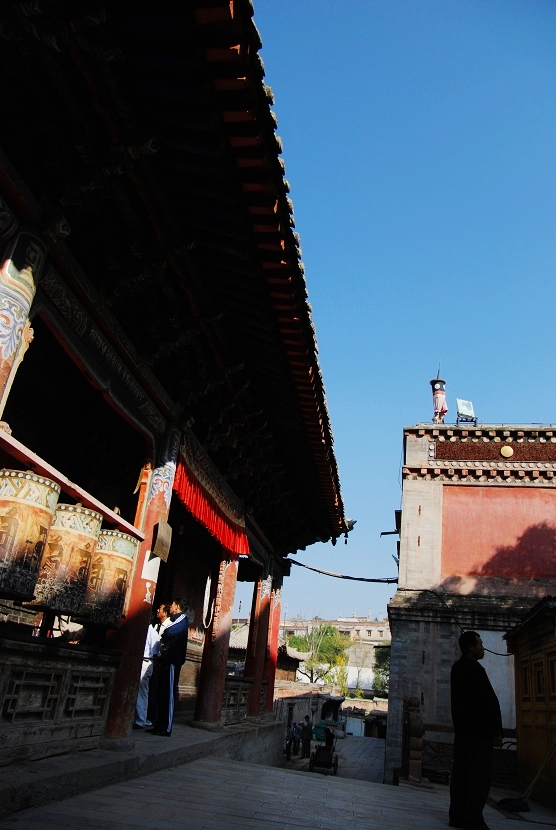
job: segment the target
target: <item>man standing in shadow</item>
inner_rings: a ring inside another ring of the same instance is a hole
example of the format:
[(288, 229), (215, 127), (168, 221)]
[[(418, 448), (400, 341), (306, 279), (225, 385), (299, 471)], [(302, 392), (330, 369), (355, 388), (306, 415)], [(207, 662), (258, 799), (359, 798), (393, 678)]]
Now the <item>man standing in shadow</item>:
[(489, 830), (483, 818), (483, 811), (490, 789), (492, 767), (493, 747), (502, 745), (502, 723), (499, 702), (485, 670), (478, 662), (484, 658), (485, 650), (480, 635), (473, 631), (465, 631), (459, 638), (461, 657), (453, 666), (451, 672), (451, 706), (454, 729), (454, 761), (450, 787), (449, 825), (467, 830)]

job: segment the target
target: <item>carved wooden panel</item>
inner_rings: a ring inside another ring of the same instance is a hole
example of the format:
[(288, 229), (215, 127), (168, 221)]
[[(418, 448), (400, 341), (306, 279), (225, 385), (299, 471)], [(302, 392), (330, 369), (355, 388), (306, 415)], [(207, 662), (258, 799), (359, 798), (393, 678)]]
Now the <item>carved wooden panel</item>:
[(65, 699), (63, 717), (72, 719), (81, 718), (103, 718), (107, 707), (111, 676), (88, 673), (82, 673), (78, 674), (72, 673), (69, 688)]
[(12, 667), (2, 703), (2, 718), (10, 723), (25, 721), (54, 721), (59, 701), (63, 678), (63, 673), (54, 671), (33, 669), (20, 667)]
[(247, 701), (249, 690), (251, 686), (251, 681), (237, 678), (227, 677), (225, 681), (224, 697), (222, 711), (222, 720), (224, 724), (236, 723), (247, 720)]
[(20, 759), (31, 760), (78, 750), (95, 748), (103, 734), (115, 669), (118, 661), (118, 654), (102, 650), (90, 651), (84, 647), (67, 645), (32, 637), (12, 641), (6, 637), (0, 637), (0, 767)]

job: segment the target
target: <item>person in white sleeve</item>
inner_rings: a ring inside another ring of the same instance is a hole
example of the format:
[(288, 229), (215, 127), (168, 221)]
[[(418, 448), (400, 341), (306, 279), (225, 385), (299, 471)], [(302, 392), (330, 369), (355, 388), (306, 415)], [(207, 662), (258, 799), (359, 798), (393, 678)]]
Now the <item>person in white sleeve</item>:
[(169, 606), (164, 604), (158, 610), (156, 615), (158, 622), (149, 625), (144, 650), (141, 672), (141, 676), (136, 705), (136, 715), (133, 729), (142, 729), (153, 725), (147, 718), (147, 714), (149, 699), (149, 687), (150, 681), (153, 671), (153, 657), (158, 653), (160, 637), (165, 626), (170, 624)]

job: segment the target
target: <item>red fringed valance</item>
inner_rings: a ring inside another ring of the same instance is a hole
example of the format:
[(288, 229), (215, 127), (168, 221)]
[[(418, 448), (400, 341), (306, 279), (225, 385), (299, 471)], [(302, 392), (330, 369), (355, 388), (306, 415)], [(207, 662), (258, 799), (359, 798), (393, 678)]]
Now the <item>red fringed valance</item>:
[(236, 554), (249, 554), (249, 546), (245, 526), (241, 521), (236, 522), (222, 510), (214, 498), (202, 485), (195, 476), (192, 470), (185, 465), (181, 457), (178, 462), (173, 489), (180, 500), (194, 517), (229, 551)]

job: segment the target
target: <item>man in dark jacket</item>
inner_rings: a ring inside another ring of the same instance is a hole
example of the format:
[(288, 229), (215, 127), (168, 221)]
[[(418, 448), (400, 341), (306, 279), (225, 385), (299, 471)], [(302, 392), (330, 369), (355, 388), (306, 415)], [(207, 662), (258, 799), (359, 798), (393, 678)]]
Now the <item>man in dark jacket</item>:
[(309, 758), (311, 751), (311, 743), (313, 728), (310, 718), (307, 714), (304, 719), (304, 723), (302, 726), (302, 758)]
[(294, 737), (294, 729), (296, 725), (294, 721), (288, 729), (286, 735), (285, 749), (286, 751), (286, 761), (289, 761), (291, 758), (291, 753), (292, 745)]
[(151, 734), (169, 737), (171, 735), (175, 701), (177, 699), (180, 670), (186, 659), (188, 635), (188, 618), (186, 614), (186, 601), (182, 599), (175, 599), (170, 607), (170, 615), (171, 623), (161, 634), (159, 652), (156, 658), (159, 675), (158, 679), (157, 702), (157, 720), (152, 729), (148, 730)]
[(454, 761), (450, 787), (450, 798), (449, 823), (451, 827), (459, 827), (468, 830), (489, 830), (482, 815), (490, 787), (493, 747), (502, 745), (502, 723), (499, 702), (485, 671), (478, 661), (483, 659), (485, 651), (480, 635), (473, 631), (467, 631), (460, 636), (459, 643), (462, 654), (451, 670), (451, 706), (455, 737), (454, 742)]
[(293, 726), (293, 755), (297, 756), (299, 753), (301, 738), (301, 729), (298, 724), (294, 723)]

